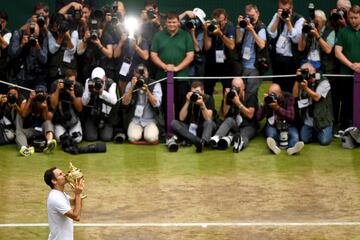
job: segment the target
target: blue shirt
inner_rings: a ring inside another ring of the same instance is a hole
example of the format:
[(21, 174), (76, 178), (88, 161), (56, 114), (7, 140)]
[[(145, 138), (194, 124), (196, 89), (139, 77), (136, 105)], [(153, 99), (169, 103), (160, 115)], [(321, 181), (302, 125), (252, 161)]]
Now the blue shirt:
[[(242, 55), (242, 59), (243, 67), (246, 68), (251, 69), (255, 69), (256, 53), (255, 45), (256, 45), (255, 39), (251, 33), (247, 32), (245, 32), (244, 37), (242, 49), (241, 53)], [(266, 41), (267, 40), (266, 36), (266, 32), (265, 29), (261, 29), (257, 34), (258, 34), (260, 38)], [(249, 48), (250, 50), (250, 59), (245, 59), (244, 56), (244, 50), (245, 48)], [(242, 28), (241, 31), (243, 30)]]

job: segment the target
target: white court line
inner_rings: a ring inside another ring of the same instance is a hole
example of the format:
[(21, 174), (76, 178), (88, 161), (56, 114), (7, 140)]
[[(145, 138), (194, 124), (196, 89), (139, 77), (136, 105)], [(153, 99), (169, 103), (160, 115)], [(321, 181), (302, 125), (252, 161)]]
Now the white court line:
[[(200, 223), (84, 223), (74, 224), (75, 227), (102, 227), (133, 228), (145, 228), (149, 227), (158, 228), (196, 228), (203, 227), (201, 228), (214, 227), (298, 227), (335, 226), (360, 226), (360, 222), (202, 222), (204, 223), (198, 222)], [(30, 227), (48, 227), (48, 223), (21, 223), (17, 224), (0, 224), (0, 228)]]

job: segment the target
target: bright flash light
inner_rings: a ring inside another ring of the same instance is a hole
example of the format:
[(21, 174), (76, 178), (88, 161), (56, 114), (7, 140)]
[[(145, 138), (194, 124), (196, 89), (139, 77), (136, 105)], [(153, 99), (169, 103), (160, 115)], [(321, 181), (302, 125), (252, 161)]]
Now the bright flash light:
[(135, 32), (137, 31), (138, 27), (138, 22), (137, 18), (133, 17), (126, 17), (124, 21), (124, 25), (126, 30), (127, 30), (128, 34), (128, 38), (133, 39), (135, 38)]

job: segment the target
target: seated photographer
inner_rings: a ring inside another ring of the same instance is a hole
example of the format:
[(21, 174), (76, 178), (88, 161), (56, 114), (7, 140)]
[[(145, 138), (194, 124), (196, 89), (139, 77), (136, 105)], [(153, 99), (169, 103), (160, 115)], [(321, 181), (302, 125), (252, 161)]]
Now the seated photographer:
[(53, 82), (60, 78), (63, 78), (67, 69), (71, 69), (76, 70), (76, 60), (75, 55), (79, 38), (78, 30), (71, 30), (69, 22), (65, 18), (63, 14), (56, 13), (50, 17), (50, 28), (48, 32), (49, 52), (48, 69), (49, 73), (48, 75), (49, 79), (48, 86), (51, 86), (52, 82)]
[(199, 81), (196, 81), (191, 84), (191, 89), (186, 96), (186, 101), (181, 110), (179, 114), (179, 120), (173, 120), (171, 124), (172, 128), (177, 135), (196, 146), (196, 152), (202, 152), (203, 145), (208, 146), (212, 134), (215, 130), (216, 126), (213, 120), (214, 110), (214, 101), (212, 97), (204, 93), (204, 87), (203, 83)]
[(136, 142), (144, 138), (145, 141), (151, 144), (157, 144), (159, 139), (158, 116), (160, 109), (162, 95), (162, 91), (160, 83), (152, 84), (154, 82), (149, 77), (148, 69), (142, 63), (137, 67), (133, 77), (126, 87), (123, 99), (123, 105), (128, 107), (127, 114), (129, 118), (132, 118), (128, 126), (127, 131), (128, 138), (130, 142)]
[(224, 150), (234, 142), (233, 152), (239, 152), (246, 148), (249, 142), (256, 134), (257, 122), (254, 116), (257, 108), (257, 97), (253, 94), (245, 91), (245, 84), (241, 78), (234, 78), (231, 84), (231, 88), (226, 88), (224, 94), (222, 105), (221, 113), (224, 117), (224, 121), (211, 139), (210, 142), (213, 148)]
[[(104, 69), (98, 67), (93, 70), (91, 74), (91, 78), (87, 78), (85, 85), (85, 90), (82, 96), (82, 102), (86, 110), (84, 116), (86, 116), (83, 123), (84, 135), (84, 139), (87, 141), (97, 141), (95, 140), (109, 141), (112, 139), (113, 133), (113, 125), (110, 120), (110, 118), (113, 113), (113, 106), (117, 103), (116, 84), (114, 81), (106, 76)], [(90, 105), (91, 107), (85, 106)]]
[[(23, 26), (23, 28), (19, 30), (15, 30), (10, 41), (8, 52), (10, 59), (13, 77), (18, 85), (32, 89), (38, 85), (44, 85), (46, 80), (46, 66), (48, 58), (48, 41), (46, 36), (40, 33), (40, 29), (37, 23), (31, 22)], [(29, 95), (29, 91), (20, 91), (25, 98)]]
[(281, 151), (281, 149), (287, 149), (288, 155), (292, 155), (301, 151), (305, 144), (299, 140), (299, 136), (297, 128), (295, 126), (295, 99), (289, 92), (283, 92), (278, 84), (273, 83), (270, 86), (267, 93), (265, 93), (264, 104), (261, 105), (257, 113), (257, 118), (259, 121), (266, 117), (265, 135), (267, 143), (267, 145), (272, 152), (278, 155)]
[(83, 86), (76, 81), (77, 75), (76, 71), (69, 69), (65, 73), (65, 79), (60, 79), (54, 82), (51, 87), (50, 94), (50, 101), (51, 105), (54, 110), (54, 116), (52, 120), (55, 130), (55, 136), (57, 141), (59, 142), (62, 135), (66, 133), (73, 137), (74, 142), (80, 143), (82, 139), (82, 129), (80, 119), (78, 115), (82, 110), (83, 108), (81, 97), (82, 97), (84, 90)]
[(41, 151), (48, 153), (54, 150), (57, 144), (56, 140), (54, 138), (54, 128), (51, 121), (53, 116), (53, 110), (51, 107), (46, 87), (43, 85), (36, 86), (35, 91), (31, 91), (29, 97), (25, 103), (23, 110), (16, 118), (16, 141), (19, 152), (23, 156), (27, 156), (32, 155), (35, 151)]
[(9, 143), (15, 141), (15, 133), (16, 127), (15, 125), (17, 114), (21, 115), (22, 112), (25, 105), (25, 99), (21, 95), (19, 89), (12, 87), (10, 87), (6, 95), (0, 94), (0, 145)]
[(298, 105), (302, 126), (300, 133), (301, 139), (305, 143), (309, 143), (316, 139), (319, 141), (320, 145), (329, 145), (332, 140), (332, 131), (333, 115), (332, 108), (331, 89), (329, 81), (323, 77), (319, 79), (316, 78), (316, 71), (313, 65), (309, 63), (307, 63), (301, 66), (301, 69), (297, 70), (297, 80), (294, 85), (293, 92), (293, 96), (298, 99)]

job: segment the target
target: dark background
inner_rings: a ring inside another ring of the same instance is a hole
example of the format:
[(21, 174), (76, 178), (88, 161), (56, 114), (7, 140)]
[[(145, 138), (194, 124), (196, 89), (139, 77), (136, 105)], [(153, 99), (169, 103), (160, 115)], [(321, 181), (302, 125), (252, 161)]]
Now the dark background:
[[(234, 22), (239, 14), (243, 14), (244, 10), (244, 6), (250, 3), (256, 4), (259, 8), (263, 20), (267, 25), (270, 21), (277, 8), (277, 0), (246, 0), (242, 1), (230, 0), (191, 0), (193, 1), (185, 0), (158, 0), (160, 12), (165, 13), (168, 11), (175, 11), (179, 13), (183, 12), (185, 10), (191, 10), (196, 7), (202, 8), (207, 13), (207, 18), (211, 18), (212, 11), (216, 8), (225, 8), (228, 12), (232, 21)], [(6, 11), (9, 15), (8, 29), (13, 30), (20, 27), (30, 16), (34, 6), (39, 0), (2, 0), (1, 3), (0, 9)], [(306, 18), (308, 18), (308, 14), (307, 7), (310, 2), (314, 3), (316, 8), (324, 10), (327, 15), (330, 9), (335, 7), (336, 3), (336, 0), (330, 0), (326, 1), (322, 0), (304, 1), (294, 0), (295, 7), (295, 11), (302, 14)], [(123, 0), (128, 14), (138, 15), (144, 4), (145, 0)], [(42, 2), (48, 4), (53, 13), (55, 5), (55, 0), (43, 0)], [(106, 4), (110, 4), (114, 1), (108, 0), (98, 0), (97, 3), (100, 6)], [(351, 4), (360, 4), (360, 0), (355, 1), (353, 0)]]

